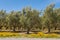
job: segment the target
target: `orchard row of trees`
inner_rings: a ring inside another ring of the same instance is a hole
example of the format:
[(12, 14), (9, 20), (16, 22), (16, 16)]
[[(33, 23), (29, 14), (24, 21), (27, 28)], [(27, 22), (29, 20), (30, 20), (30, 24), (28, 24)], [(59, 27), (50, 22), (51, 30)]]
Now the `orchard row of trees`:
[[(33, 9), (32, 9), (29, 7), (23, 8), (23, 10), (21, 11), (12, 11), (8, 13), (4, 10), (0, 10), (0, 31), (4, 29), (2, 28), (6, 28), (6, 30), (9, 29), (13, 30), (14, 33), (16, 30), (17, 27), (19, 31), (20, 28), (21, 30), (21, 28), (26, 30), (27, 34), (29, 34), (29, 31), (32, 29), (37, 29), (35, 30), (40, 29), (40, 30), (46, 28), (48, 29), (48, 32), (50, 32), (51, 28), (54, 28), (54, 30), (57, 30), (57, 28), (60, 28), (60, 8), (54, 8), (55, 4), (50, 4), (50, 5), (46, 7), (46, 8), (43, 12)], [(41, 15), (42, 14), (44, 15)]]

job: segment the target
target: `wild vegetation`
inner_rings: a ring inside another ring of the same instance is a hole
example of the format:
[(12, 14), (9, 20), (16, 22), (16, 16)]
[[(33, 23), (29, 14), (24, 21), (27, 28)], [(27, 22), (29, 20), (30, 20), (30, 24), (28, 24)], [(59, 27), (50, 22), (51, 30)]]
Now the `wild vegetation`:
[(46, 34), (42, 32), (37, 32), (37, 34), (33, 33), (29, 34), (24, 34), (11, 32), (0, 32), (0, 38), (12, 37), (15, 38), (27, 38), (25, 37), (30, 38), (60, 38), (60, 35), (58, 34), (53, 33), (49, 34)]
[(49, 34), (50, 33), (52, 29), (53, 32), (58, 32), (56, 31), (60, 32), (60, 8), (54, 8), (55, 6), (55, 4), (50, 4), (50, 5), (46, 7), (46, 9), (42, 12), (35, 9), (33, 9), (30, 7), (23, 8), (22, 11), (13, 11), (15, 10), (12, 11), (7, 13), (5, 10), (0, 10), (0, 32), (3, 31), (7, 31), (18, 32), (19, 30), (19, 34), (20, 33), (24, 31), (28, 34), (30, 33), (28, 32), (32, 32), (36, 33), (38, 31), (43, 32), (43, 30), (46, 34), (47, 32), (46, 31), (48, 31)]

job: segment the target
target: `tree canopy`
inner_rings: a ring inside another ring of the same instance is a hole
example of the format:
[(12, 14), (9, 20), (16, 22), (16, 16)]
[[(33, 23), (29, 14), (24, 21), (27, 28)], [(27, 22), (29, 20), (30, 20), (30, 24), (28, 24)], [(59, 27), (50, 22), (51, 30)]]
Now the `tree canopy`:
[[(27, 32), (28, 35), (30, 33), (28, 32), (35, 30), (36, 31), (38, 31), (36, 30), (40, 31), (46, 28), (48, 29), (48, 32), (50, 32), (52, 28), (55, 30), (60, 29), (60, 8), (54, 8), (55, 4), (50, 4), (50, 5), (46, 7), (47, 8), (43, 11), (43, 15), (41, 17), (41, 11), (39, 11), (35, 9), (33, 9), (30, 7), (23, 8), (22, 11), (14, 11), (14, 10), (8, 13), (4, 10), (0, 10), (0, 31), (4, 30), (8, 30), (6, 31), (10, 30), (11, 31), (12, 30), (14, 32), (18, 30), (18, 31), (23, 30)], [(38, 29), (39, 29), (40, 30), (38, 30)]]

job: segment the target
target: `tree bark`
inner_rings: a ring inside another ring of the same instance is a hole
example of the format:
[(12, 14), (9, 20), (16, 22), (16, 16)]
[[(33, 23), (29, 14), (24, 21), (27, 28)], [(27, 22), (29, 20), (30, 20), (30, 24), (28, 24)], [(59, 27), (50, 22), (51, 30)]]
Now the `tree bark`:
[(30, 28), (27, 29), (27, 34), (29, 34)]
[(55, 31), (57, 28), (58, 27), (55, 27)]
[(50, 27), (48, 25), (48, 33), (50, 33)]
[(14, 33), (15, 31), (15, 26), (13, 29)]
[(2, 30), (2, 26), (0, 26), (0, 32)]
[(48, 33), (50, 33), (50, 28), (48, 28)]

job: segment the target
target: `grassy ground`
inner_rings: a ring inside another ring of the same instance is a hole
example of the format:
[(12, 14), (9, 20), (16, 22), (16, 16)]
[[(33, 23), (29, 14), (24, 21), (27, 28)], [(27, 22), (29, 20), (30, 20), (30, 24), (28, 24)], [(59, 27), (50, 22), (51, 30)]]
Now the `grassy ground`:
[(46, 34), (42, 32), (38, 32), (37, 34), (33, 33), (30, 34), (20, 33), (8, 32), (0, 32), (0, 37), (17, 37), (22, 38), (20, 37), (25, 38), (23, 37), (32, 38), (60, 38), (60, 34), (50, 33), (51, 34)]

